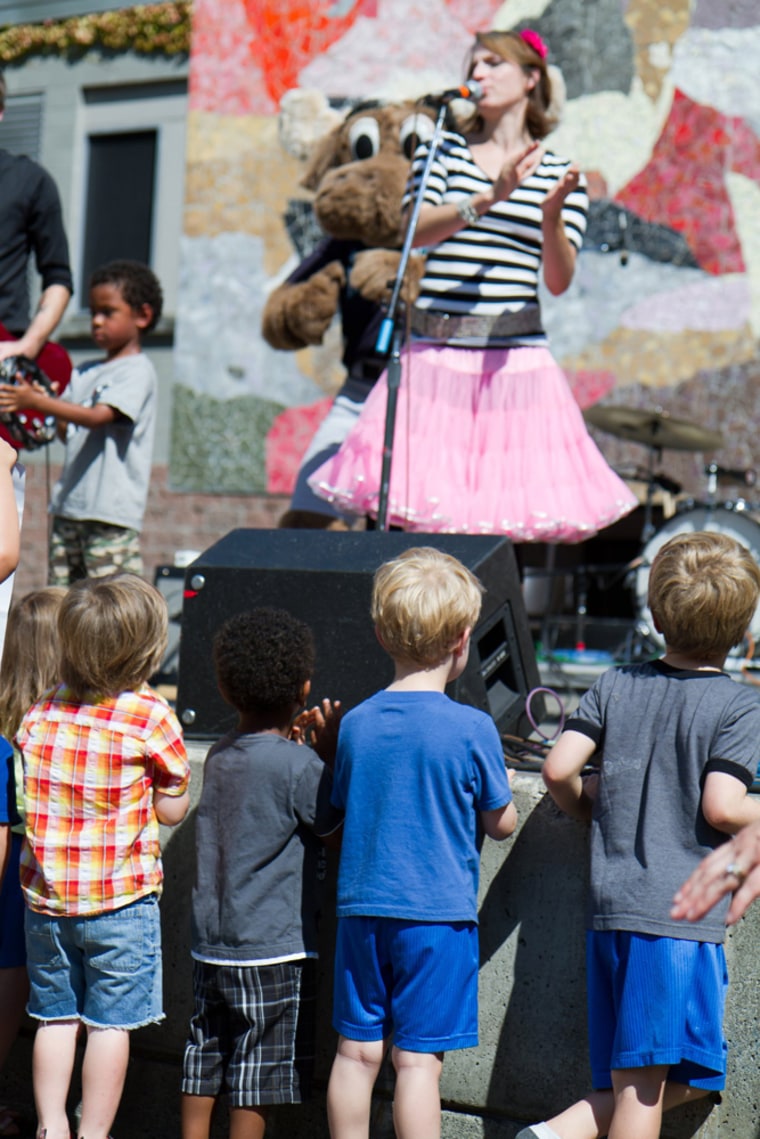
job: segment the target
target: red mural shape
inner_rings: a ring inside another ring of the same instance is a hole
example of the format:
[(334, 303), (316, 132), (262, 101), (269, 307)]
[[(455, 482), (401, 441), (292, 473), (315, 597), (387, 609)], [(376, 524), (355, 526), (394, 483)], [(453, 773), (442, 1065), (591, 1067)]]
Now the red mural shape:
[(726, 179), (728, 172), (738, 173), (760, 184), (760, 140), (741, 117), (730, 117), (711, 107), (696, 103), (677, 89), (669, 116), (647, 166), (618, 192), (615, 199), (646, 220), (668, 226), (683, 235), (701, 268), (715, 275), (746, 271)]
[(298, 85), (298, 77), (305, 66), (343, 36), (361, 14), (372, 19), (377, 16), (377, 0), (244, 0), (248, 22), (254, 33), (251, 49), (255, 64), (261, 70), (268, 93), (276, 106), (284, 93)]
[(303, 456), (317, 429), (334, 403), (331, 397), (307, 406), (288, 408), (276, 416), (267, 435), (265, 448), (266, 488), (268, 493), (289, 495), (293, 492), (296, 478)]

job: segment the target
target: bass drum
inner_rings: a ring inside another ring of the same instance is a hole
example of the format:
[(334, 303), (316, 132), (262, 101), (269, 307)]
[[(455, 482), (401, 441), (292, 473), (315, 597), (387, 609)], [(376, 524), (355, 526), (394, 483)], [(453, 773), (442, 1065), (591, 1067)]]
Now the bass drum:
[[(734, 505), (726, 504), (721, 506), (691, 505), (667, 521), (644, 546), (641, 563), (636, 571), (635, 587), (636, 591), (636, 610), (640, 620), (647, 628), (649, 638), (654, 644), (664, 647), (664, 639), (655, 631), (647, 601), (650, 567), (658, 551), (668, 540), (677, 535), (703, 531), (717, 531), (733, 537), (750, 551), (756, 561), (760, 564), (760, 526), (747, 512), (745, 503), (741, 501)], [(756, 644), (760, 649), (760, 605), (753, 618), (749, 632), (754, 643), (747, 652), (740, 646), (731, 652), (731, 656), (753, 656)]]

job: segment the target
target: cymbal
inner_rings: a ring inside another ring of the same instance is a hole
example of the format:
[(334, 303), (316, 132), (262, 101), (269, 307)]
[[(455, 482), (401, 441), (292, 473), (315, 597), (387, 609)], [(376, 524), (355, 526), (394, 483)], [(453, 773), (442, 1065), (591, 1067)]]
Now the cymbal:
[(720, 433), (708, 430), (690, 421), (673, 417), (666, 411), (659, 409), (649, 410), (631, 407), (594, 405), (582, 412), (587, 422), (622, 439), (655, 448), (688, 451), (709, 451), (722, 447), (724, 440)]

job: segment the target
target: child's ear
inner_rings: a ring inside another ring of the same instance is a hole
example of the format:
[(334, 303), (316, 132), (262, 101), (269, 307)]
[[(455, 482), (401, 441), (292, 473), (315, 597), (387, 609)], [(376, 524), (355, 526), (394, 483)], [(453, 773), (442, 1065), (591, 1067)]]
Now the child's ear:
[(452, 651), (455, 658), (459, 658), (468, 650), (472, 631), (472, 627), (466, 627), (457, 639), (453, 647)]
[(300, 690), (298, 703), (302, 707), (306, 706), (311, 690), (312, 684), (311, 679), (307, 679)]
[(139, 328), (144, 329), (148, 327), (152, 322), (154, 313), (151, 304), (145, 303), (141, 305), (132, 307), (135, 316), (135, 320)]

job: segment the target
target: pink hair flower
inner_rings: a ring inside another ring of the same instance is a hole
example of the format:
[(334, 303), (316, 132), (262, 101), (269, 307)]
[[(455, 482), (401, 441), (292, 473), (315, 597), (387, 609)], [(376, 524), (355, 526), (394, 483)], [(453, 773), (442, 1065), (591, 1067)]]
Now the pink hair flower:
[(523, 41), (527, 43), (541, 58), (545, 60), (548, 54), (548, 48), (546, 44), (539, 34), (534, 29), (524, 29), (519, 33)]

